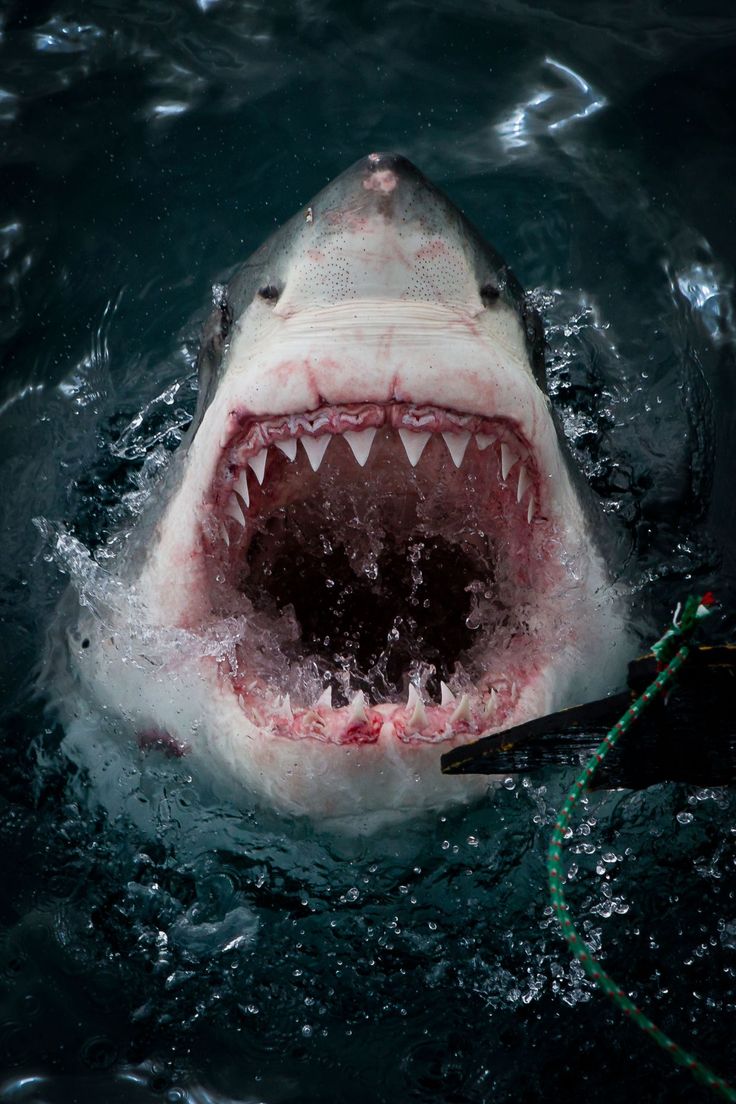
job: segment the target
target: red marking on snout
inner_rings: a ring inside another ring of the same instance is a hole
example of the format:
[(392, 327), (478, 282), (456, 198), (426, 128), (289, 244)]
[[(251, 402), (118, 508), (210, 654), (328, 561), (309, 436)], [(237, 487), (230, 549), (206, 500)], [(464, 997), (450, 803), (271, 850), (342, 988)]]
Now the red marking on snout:
[(363, 187), (367, 190), (373, 190), (384, 194), (388, 194), (394, 191), (398, 184), (398, 179), (393, 171), (389, 170), (379, 170), (365, 177), (363, 181)]

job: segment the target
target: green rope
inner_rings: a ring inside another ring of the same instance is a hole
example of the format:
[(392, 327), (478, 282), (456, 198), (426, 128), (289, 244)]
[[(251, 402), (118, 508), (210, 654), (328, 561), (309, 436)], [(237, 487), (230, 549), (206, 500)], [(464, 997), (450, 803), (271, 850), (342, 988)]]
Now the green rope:
[(689, 654), (688, 641), (699, 619), (708, 614), (713, 603), (713, 595), (707, 594), (701, 598), (689, 597), (681, 612), (678, 606), (671, 627), (652, 649), (658, 661), (659, 671), (655, 679), (607, 734), (602, 742), (585, 765), (566, 797), (552, 833), (547, 860), (548, 882), (552, 905), (571, 950), (587, 975), (620, 1009), (668, 1053), (677, 1064), (688, 1069), (696, 1079), (728, 1101), (736, 1102), (736, 1090), (695, 1057), (672, 1040), (636, 1006), (593, 956), (590, 947), (584, 942), (570, 918), (562, 887), (561, 857), (564, 834), (578, 799), (609, 752), (650, 703), (672, 683)]

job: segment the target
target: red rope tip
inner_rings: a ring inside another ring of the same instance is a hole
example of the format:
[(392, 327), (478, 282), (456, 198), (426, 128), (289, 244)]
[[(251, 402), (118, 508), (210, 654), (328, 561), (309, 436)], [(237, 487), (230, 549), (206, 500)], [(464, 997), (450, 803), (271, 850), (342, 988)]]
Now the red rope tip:
[(716, 604), (716, 600), (714, 595), (712, 591), (708, 591), (701, 599), (700, 604), (708, 608)]

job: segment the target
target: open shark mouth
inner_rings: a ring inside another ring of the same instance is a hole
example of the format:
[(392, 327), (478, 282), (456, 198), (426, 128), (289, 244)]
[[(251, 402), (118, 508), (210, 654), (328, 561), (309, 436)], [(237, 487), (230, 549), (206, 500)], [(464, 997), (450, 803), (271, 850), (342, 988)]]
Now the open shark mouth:
[(241, 419), (223, 447), (202, 526), (206, 599), (214, 619), (236, 618), (245, 628), (223, 673), (250, 722), (277, 735), (351, 744), (396, 738), (407, 743), (468, 739), (480, 732), (508, 726), (521, 712), (548, 662), (549, 641), (554, 638), (552, 594), (559, 585), (561, 568), (546, 490), (532, 445), (509, 419), (469, 415), (435, 407), (392, 403), (324, 406), (308, 413)]

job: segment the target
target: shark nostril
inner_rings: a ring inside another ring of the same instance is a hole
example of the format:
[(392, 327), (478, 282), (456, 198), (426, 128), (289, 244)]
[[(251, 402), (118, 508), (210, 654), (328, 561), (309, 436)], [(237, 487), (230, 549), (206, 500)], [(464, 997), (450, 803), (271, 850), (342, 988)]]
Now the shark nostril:
[(259, 289), (257, 294), (262, 299), (268, 302), (275, 303), (279, 298), (281, 294), (281, 290), (273, 284), (269, 284)]

